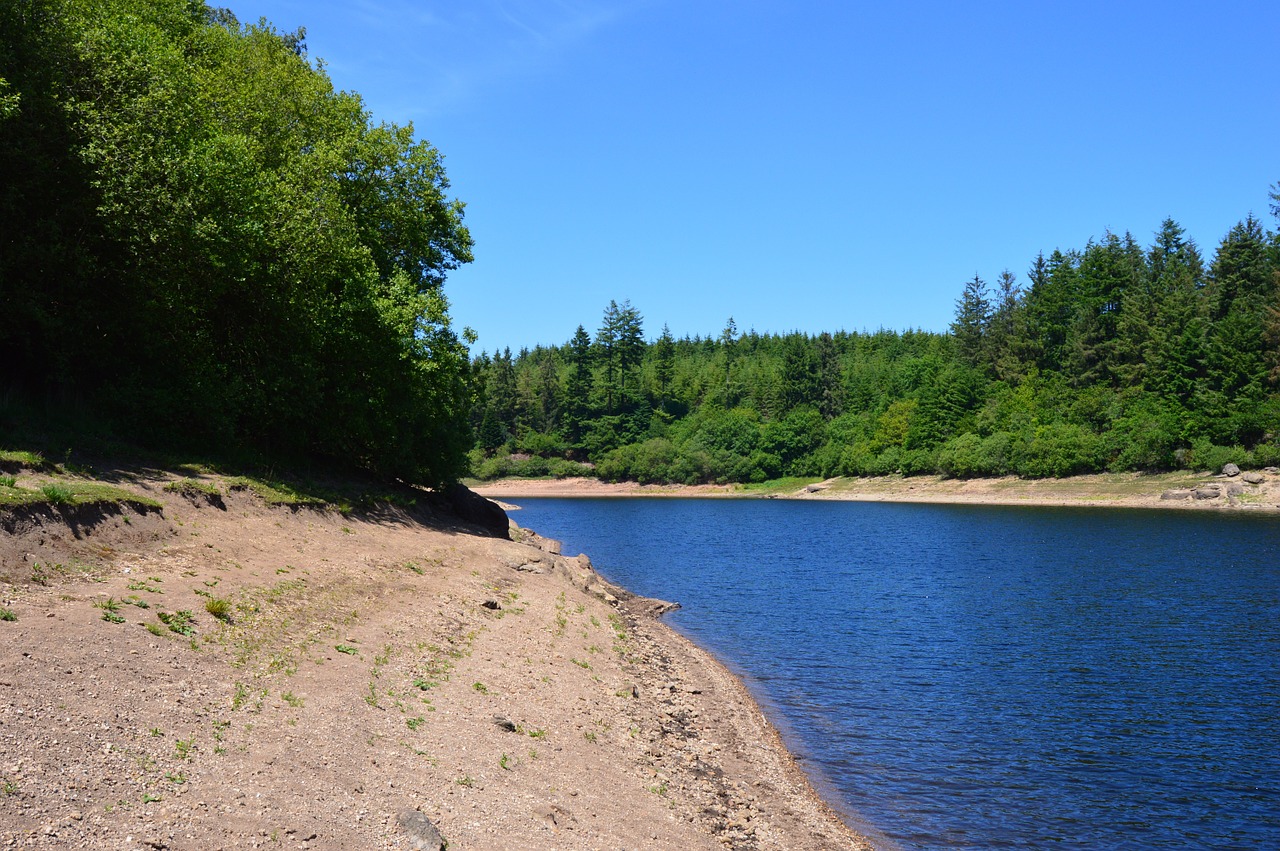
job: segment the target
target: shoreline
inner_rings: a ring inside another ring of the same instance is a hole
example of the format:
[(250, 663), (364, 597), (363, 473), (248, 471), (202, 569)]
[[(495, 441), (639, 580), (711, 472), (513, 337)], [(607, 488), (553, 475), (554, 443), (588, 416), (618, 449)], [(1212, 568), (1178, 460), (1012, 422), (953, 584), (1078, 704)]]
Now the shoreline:
[[(586, 557), (565, 558), (557, 543), (510, 525), (511, 539), (487, 537), (436, 509), (386, 506), (364, 516), (314, 508), (274, 506), (216, 473), (200, 475), (200, 487), (173, 488), (173, 474), (133, 468), (114, 477), (151, 504), (81, 512), (29, 511), (0, 516), (0, 698), (0, 843), (38, 847), (429, 848), (432, 830), (459, 848), (628, 848), (869, 850), (874, 846), (822, 796), (744, 681), (710, 653), (656, 617), (671, 605), (636, 596), (599, 576)], [(20, 486), (37, 491), (50, 476), (23, 471)]]
[[(488, 499), (505, 500), (540, 497), (571, 498), (714, 498), (825, 500), (935, 504), (1111, 508), (1280, 513), (1280, 471), (1230, 476), (1204, 472), (1092, 474), (1059, 479), (1021, 479), (1014, 477), (982, 479), (945, 479), (939, 476), (894, 476), (827, 479), (800, 486), (773, 489), (723, 485), (642, 485), (630, 482), (608, 483), (593, 479), (509, 479), (472, 483), (472, 490)], [(1256, 482), (1246, 481), (1245, 477), (1262, 479)]]

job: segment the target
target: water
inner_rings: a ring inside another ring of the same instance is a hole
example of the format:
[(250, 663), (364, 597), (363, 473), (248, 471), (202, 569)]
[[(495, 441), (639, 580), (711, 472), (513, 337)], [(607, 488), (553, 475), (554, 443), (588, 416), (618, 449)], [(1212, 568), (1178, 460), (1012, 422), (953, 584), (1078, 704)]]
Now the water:
[(602, 573), (635, 592), (682, 603), (668, 621), (741, 673), (835, 805), (873, 828), (889, 849), (1276, 849), (1280, 838), (1280, 519), (1180, 512), (903, 505), (779, 500), (606, 500), (526, 499), (518, 523), (565, 542), (565, 553), (587, 552)]

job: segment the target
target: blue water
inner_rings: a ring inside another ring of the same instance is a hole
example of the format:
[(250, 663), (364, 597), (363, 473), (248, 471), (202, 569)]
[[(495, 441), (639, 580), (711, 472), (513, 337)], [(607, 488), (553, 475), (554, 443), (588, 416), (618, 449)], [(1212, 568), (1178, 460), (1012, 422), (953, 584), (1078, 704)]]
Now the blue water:
[(1280, 849), (1280, 519), (1180, 512), (902, 505), (778, 500), (606, 500), (526, 499), (516, 521), (565, 542), (565, 553), (587, 552), (601, 573), (638, 593), (682, 603), (668, 621), (742, 674), (836, 807), (870, 827), (882, 846), (903, 849)]

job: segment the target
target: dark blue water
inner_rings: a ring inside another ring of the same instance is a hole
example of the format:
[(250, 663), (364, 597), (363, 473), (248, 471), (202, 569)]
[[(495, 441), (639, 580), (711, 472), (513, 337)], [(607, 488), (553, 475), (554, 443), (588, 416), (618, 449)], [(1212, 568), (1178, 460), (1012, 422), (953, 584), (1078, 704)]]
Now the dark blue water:
[(872, 827), (886, 847), (909, 849), (1280, 849), (1280, 519), (1180, 512), (901, 505), (779, 500), (527, 500), (515, 520), (565, 543), (565, 553), (587, 552), (602, 573), (636, 592), (682, 603), (669, 620), (744, 676), (835, 804)]

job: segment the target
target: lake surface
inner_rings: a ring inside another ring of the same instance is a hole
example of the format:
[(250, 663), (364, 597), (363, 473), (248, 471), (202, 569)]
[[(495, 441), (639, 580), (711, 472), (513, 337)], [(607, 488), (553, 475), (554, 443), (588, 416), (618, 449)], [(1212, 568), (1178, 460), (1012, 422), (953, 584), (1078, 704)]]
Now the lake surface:
[(636, 592), (682, 603), (668, 621), (743, 676), (829, 798), (886, 849), (1280, 849), (1280, 518), (1188, 512), (907, 505), (781, 500), (663, 499), (524, 499), (514, 520), (564, 543), (566, 555), (586, 551), (602, 574)]

